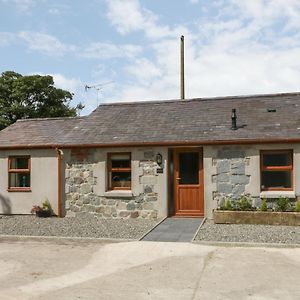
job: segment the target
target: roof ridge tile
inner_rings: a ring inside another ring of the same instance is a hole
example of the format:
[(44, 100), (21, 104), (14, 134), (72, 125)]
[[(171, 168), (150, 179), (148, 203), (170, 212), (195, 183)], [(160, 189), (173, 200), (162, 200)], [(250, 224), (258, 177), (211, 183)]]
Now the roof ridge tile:
[(157, 104), (172, 103), (176, 103), (180, 102), (183, 103), (195, 101), (204, 101), (227, 100), (247, 99), (268, 98), (272, 98), (290, 96), (300, 96), (300, 92), (288, 92), (284, 93), (275, 93), (257, 94), (233, 95), (221, 96), (209, 97), (193, 98), (183, 99), (153, 100), (149, 100), (131, 101), (103, 103), (98, 106), (93, 112), (94, 112), (101, 108), (101, 107), (108, 106), (115, 106), (138, 105)]
[(41, 118), (29, 118), (23, 119), (19, 119), (15, 122), (20, 122), (35, 121), (39, 121), (56, 120), (63, 120), (80, 119), (85, 119), (89, 116), (77, 116), (75, 117), (55, 117), (51, 118), (53, 117)]

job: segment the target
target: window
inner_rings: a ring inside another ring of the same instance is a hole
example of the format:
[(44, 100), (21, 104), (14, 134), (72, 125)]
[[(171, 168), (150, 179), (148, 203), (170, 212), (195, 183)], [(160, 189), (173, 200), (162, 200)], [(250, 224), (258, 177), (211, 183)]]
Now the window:
[(129, 153), (109, 153), (108, 156), (108, 189), (111, 190), (130, 190), (131, 188), (131, 154)]
[(270, 190), (293, 190), (293, 150), (279, 150), (277, 151), (261, 151), (261, 188), (263, 191)]
[(24, 157), (17, 156), (13, 157), (9, 157), (8, 164), (8, 190), (11, 191), (30, 191), (30, 157)]

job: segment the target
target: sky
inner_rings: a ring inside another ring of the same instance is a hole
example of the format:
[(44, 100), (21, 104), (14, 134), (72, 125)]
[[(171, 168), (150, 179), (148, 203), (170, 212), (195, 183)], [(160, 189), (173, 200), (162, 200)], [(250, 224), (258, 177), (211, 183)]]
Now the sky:
[[(11, 70), (26, 75), (33, 74), (52, 75), (56, 86), (74, 92), (73, 106), (80, 101), (86, 106), (80, 115), (88, 114), (97, 107), (97, 93), (99, 103), (152, 100), (178, 99), (180, 95), (179, 65), (180, 43), (180, 36), (185, 35), (185, 80), (186, 98), (192, 98), (286, 92), (300, 92), (300, 0), (88, 0), (0, 0), (0, 72)], [(85, 90), (85, 85), (92, 85), (104, 84), (95, 88)]]

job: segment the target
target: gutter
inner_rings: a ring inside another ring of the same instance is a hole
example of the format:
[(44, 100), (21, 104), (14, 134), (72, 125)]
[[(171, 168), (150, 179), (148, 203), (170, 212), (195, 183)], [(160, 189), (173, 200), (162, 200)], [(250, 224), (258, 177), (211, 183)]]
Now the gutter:
[(294, 138), (288, 139), (252, 139), (220, 140), (210, 141), (212, 140), (196, 141), (172, 141), (150, 142), (142, 142), (106, 143), (84, 144), (67, 144), (31, 145), (24, 145), (4, 146), (0, 146), (0, 150), (31, 149), (65, 149), (88, 148), (96, 148), (119, 147), (152, 146), (195, 146), (218, 145), (238, 145), (261, 144), (288, 143), (300, 143), (300, 138)]
[(57, 197), (58, 213), (58, 217), (62, 217), (62, 210), (61, 206), (62, 202), (61, 191), (62, 193), (61, 178), (61, 165), (62, 157), (63, 153), (61, 149), (57, 148), (56, 147), (57, 159), (57, 168), (58, 174), (58, 193)]

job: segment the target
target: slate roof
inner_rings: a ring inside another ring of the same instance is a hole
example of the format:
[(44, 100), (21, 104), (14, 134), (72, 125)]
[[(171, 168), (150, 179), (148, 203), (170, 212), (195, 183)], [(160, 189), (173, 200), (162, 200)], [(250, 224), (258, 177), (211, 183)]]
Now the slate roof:
[[(154, 101), (144, 101), (128, 103), (116, 103), (100, 105), (96, 110), (86, 117), (20, 120), (0, 132), (0, 148), (58, 146), (65, 147), (79, 145), (99, 146), (153, 144), (159, 145), (165, 143), (173, 144), (188, 143), (202, 144), (276, 141), (280, 142), (293, 141), (300, 141), (300, 93), (278, 94), (208, 98), (204, 98), (184, 100)], [(239, 129), (235, 131), (231, 130), (231, 111), (235, 107), (237, 112), (237, 122)], [(267, 112), (271, 109), (277, 112)]]
[(19, 120), (13, 124), (6, 128), (0, 131), (0, 148), (20, 146), (47, 146), (56, 145), (64, 142), (72, 132), (77, 132), (78, 126), (86, 117), (74, 117), (72, 118), (52, 118), (30, 119), (25, 119)]

